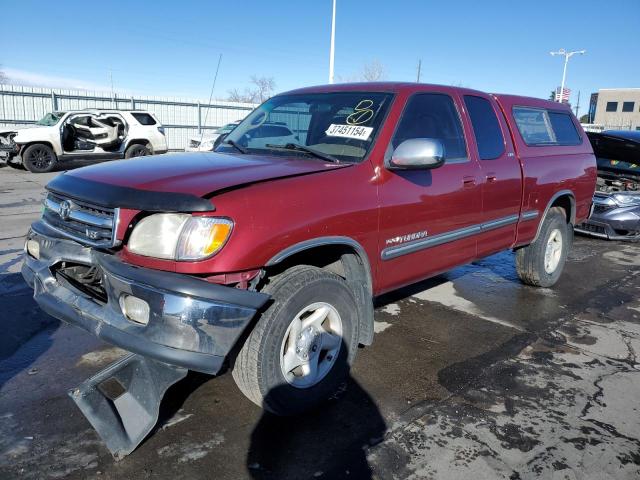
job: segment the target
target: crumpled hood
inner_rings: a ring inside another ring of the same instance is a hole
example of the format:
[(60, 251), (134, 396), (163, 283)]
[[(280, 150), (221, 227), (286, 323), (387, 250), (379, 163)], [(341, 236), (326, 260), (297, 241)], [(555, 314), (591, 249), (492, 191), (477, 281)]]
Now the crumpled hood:
[(67, 172), (63, 175), (117, 186), (159, 192), (173, 192), (204, 197), (213, 195), (216, 191), (267, 180), (301, 175), (332, 170), (348, 166), (348, 164), (334, 164), (326, 163), (321, 160), (294, 156), (260, 156), (245, 154), (223, 154), (205, 152), (201, 153), (183, 153), (169, 154), (102, 163)]

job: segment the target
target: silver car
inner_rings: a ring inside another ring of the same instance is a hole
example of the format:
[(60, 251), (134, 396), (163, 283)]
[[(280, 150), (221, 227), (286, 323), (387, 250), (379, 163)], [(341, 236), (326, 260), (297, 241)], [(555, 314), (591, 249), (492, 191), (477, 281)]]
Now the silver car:
[(577, 232), (611, 240), (619, 240), (636, 241), (640, 240), (640, 131), (605, 131), (601, 133), (587, 132), (597, 158), (598, 177), (596, 189), (593, 200), (593, 211), (588, 220), (575, 228)]

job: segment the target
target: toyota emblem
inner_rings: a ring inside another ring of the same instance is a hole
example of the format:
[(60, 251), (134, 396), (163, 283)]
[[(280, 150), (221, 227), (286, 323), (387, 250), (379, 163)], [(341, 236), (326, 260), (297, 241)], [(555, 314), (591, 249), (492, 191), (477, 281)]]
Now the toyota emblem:
[(58, 213), (59, 215), (63, 220), (67, 220), (69, 217), (72, 209), (72, 205), (70, 201), (64, 200), (59, 205)]

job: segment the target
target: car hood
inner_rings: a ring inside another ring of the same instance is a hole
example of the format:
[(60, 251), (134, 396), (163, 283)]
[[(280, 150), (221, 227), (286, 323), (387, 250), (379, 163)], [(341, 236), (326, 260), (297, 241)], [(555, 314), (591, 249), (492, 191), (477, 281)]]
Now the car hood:
[(12, 132), (17, 132), (21, 130), (24, 130), (36, 128), (40, 128), (42, 127), (40, 125), (30, 124), (27, 125), (16, 125), (8, 127), (4, 127), (0, 128), (0, 135)]
[(330, 164), (319, 160), (294, 156), (261, 156), (245, 154), (224, 154), (205, 152), (201, 153), (176, 153), (103, 163), (74, 170), (63, 174), (66, 176), (114, 186), (157, 192), (169, 192), (206, 197), (212, 196), (219, 191), (263, 181), (322, 172), (346, 167), (350, 164)]

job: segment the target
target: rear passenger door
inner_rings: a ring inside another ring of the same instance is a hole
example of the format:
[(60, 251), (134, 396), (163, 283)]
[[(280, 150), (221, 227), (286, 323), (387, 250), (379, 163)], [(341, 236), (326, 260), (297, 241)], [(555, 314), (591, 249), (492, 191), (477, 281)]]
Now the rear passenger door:
[(473, 156), (477, 158), (481, 168), (481, 181), (482, 209), (481, 220), (482, 228), (477, 244), (478, 257), (486, 256), (509, 247), (514, 243), (517, 224), (519, 219), (522, 194), (522, 181), (520, 164), (515, 154), (513, 145), (506, 122), (496, 103), (490, 96), (479, 93), (471, 95), (463, 95), (464, 103), (473, 132), (475, 148), (471, 148)]

